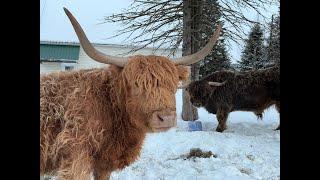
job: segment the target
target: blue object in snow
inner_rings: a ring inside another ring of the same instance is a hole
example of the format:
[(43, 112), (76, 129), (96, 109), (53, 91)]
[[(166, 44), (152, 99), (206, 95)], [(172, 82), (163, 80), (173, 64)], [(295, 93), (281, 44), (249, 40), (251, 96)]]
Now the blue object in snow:
[(202, 126), (201, 121), (189, 121), (188, 124), (189, 130), (192, 131), (202, 131)]

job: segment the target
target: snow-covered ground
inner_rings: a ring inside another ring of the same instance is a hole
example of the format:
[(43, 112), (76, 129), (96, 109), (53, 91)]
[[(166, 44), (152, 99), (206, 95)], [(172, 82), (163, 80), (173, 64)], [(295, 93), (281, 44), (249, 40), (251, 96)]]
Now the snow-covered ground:
[[(202, 123), (203, 131), (188, 132), (188, 123), (184, 121), (179, 117), (181, 113), (182, 94), (179, 90), (176, 95), (178, 119), (177, 127), (163, 133), (147, 134), (139, 160), (121, 171), (113, 172), (110, 179), (113, 180), (177, 180), (247, 180), (260, 179), (267, 180), (280, 179), (280, 131), (274, 131), (278, 124), (279, 120), (279, 115), (273, 107), (265, 111), (263, 120), (258, 120), (254, 114), (249, 112), (235, 112), (231, 113), (228, 119), (228, 129), (222, 133), (215, 132), (217, 121), (215, 115), (209, 113), (201, 107), (198, 111), (199, 115), (199, 119)], [(200, 148), (205, 151), (211, 151), (218, 157), (204, 158), (197, 158), (195, 160), (184, 160), (178, 157), (189, 152), (191, 148)]]

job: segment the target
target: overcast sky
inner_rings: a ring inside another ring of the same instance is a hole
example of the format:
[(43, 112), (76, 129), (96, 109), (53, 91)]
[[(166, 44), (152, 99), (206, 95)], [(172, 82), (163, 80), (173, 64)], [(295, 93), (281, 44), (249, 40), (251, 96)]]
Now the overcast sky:
[[(69, 41), (78, 42), (77, 37), (68, 19), (63, 10), (63, 7), (68, 8), (80, 23), (87, 35), (90, 41), (95, 43), (118, 44), (123, 44), (124, 37), (120, 37), (109, 39), (105, 39), (115, 34), (121, 27), (116, 23), (98, 24), (103, 21), (103, 17), (120, 12), (129, 6), (133, 0), (40, 0), (40, 40), (65, 41)], [(243, 47), (233, 44), (229, 52), (233, 62), (240, 59), (241, 51)], [(270, 7), (270, 11), (266, 12), (266, 16), (270, 16), (278, 11), (278, 7)], [(251, 17), (256, 18), (257, 14), (256, 13), (252, 13)]]

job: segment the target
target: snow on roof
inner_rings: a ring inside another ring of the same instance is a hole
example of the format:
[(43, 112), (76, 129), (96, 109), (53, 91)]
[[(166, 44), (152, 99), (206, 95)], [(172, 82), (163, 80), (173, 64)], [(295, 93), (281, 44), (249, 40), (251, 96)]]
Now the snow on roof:
[[(60, 41), (44, 40), (40, 40), (40, 44), (58, 45), (63, 45), (76, 46), (80, 46), (80, 44), (79, 42), (71, 41)], [(114, 47), (135, 48), (139, 48), (139, 46), (129, 45), (114, 44), (98, 43), (91, 43), (95, 46), (105, 46)], [(159, 50), (169, 50), (169, 48), (159, 48)], [(156, 48), (148, 47), (146, 47), (144, 48), (142, 49), (154, 49)], [(178, 50), (182, 50), (180, 47)]]

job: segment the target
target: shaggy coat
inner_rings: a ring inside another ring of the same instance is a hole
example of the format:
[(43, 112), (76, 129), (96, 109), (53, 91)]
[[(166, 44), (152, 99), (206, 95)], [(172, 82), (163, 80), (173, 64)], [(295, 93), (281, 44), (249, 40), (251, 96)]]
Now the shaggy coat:
[[(262, 118), (262, 114), (265, 109), (273, 105), (275, 105), (280, 114), (280, 68), (277, 66), (266, 69), (240, 72), (226, 71), (217, 71), (201, 80), (190, 83), (186, 90), (189, 92), (192, 104), (198, 107), (203, 107), (210, 113), (216, 114), (219, 124), (216, 130), (220, 133), (226, 129), (226, 123), (229, 113), (233, 111), (250, 111), (255, 113), (260, 118)], [(220, 82), (220, 85), (209, 85), (209, 82)], [(277, 129), (280, 129), (280, 123), (279, 125)]]
[[(158, 126), (157, 122), (152, 121), (156, 113), (176, 112), (175, 95), (179, 80), (188, 79), (189, 71), (186, 66), (178, 66), (166, 58), (157, 56), (133, 56), (129, 61), (127, 65), (123, 68), (111, 65), (107, 68), (56, 73), (42, 76), (40, 90), (40, 169), (41, 175), (53, 173), (57, 175), (58, 179), (79, 180), (88, 180), (92, 172), (95, 180), (108, 179), (112, 171), (124, 168), (136, 160), (139, 155), (144, 138), (148, 131), (155, 131)], [(170, 124), (171, 128), (176, 124)]]

